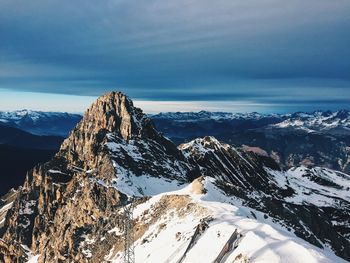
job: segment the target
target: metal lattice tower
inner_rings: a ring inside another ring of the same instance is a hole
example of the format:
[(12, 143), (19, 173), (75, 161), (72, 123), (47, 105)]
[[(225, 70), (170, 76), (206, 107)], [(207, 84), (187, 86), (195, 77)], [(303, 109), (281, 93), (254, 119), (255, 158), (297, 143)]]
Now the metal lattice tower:
[(129, 204), (123, 206), (124, 216), (124, 263), (135, 263), (134, 242), (134, 238), (133, 217), (133, 211), (134, 207), (133, 200), (131, 200)]

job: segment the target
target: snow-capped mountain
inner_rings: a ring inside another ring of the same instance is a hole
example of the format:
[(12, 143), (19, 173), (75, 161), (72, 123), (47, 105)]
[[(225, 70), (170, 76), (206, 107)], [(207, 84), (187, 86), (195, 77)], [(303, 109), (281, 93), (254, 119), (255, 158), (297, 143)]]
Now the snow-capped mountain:
[(350, 130), (350, 112), (347, 110), (334, 111), (336, 112), (326, 111), (315, 111), (310, 113), (302, 112), (298, 112), (290, 114), (263, 114), (255, 112), (249, 113), (239, 113), (217, 112), (199, 111), (201, 112), (169, 112), (152, 115), (151, 118), (157, 122), (157, 120), (169, 120), (179, 122), (199, 122), (211, 120), (218, 121), (237, 121), (241, 120), (248, 121), (258, 121), (264, 118), (269, 124), (264, 123), (258, 124), (257, 127), (268, 125), (281, 128), (292, 127), (298, 129), (303, 129), (311, 132), (324, 131), (342, 128), (346, 130)]
[(281, 117), (277, 114), (266, 114), (266, 115), (255, 112), (249, 113), (239, 113), (219, 112), (200, 111), (198, 112), (165, 112), (149, 116), (153, 119), (168, 119), (182, 121), (191, 121), (210, 120), (208, 119), (217, 120), (225, 120), (230, 119), (228, 120), (239, 119), (260, 119), (266, 117)]
[(77, 123), (82, 117), (81, 115), (61, 112), (47, 112), (27, 110), (20, 110), (16, 111), (0, 111), (0, 123), (8, 126), (15, 127), (28, 132), (38, 135), (53, 135), (66, 137), (68, 133)]
[(291, 114), (285, 115), (285, 119), (281, 122), (273, 125), (276, 127), (282, 128), (291, 127), (299, 129), (304, 129), (310, 132), (334, 132), (332, 133), (341, 132), (349, 134), (350, 130), (350, 112), (346, 110), (343, 110), (334, 112), (326, 111), (324, 112), (320, 111), (316, 111), (312, 113), (302, 113), (302, 112)]
[(24, 117), (29, 117), (33, 122), (38, 120), (43, 116), (53, 116), (59, 114), (54, 112), (47, 113), (45, 112), (35, 111), (24, 109), (23, 110), (9, 111), (2, 111), (0, 114), (2, 123), (3, 122), (15, 121), (19, 121)]
[(319, 167), (295, 167), (285, 171), (270, 157), (222, 143), (213, 137), (199, 138), (177, 147), (154, 128), (153, 122), (122, 93), (112, 92), (99, 98), (86, 112), (83, 118), (71, 132), (53, 159), (30, 170), (23, 185), (14, 195), (14, 201), (5, 200), (0, 203), (3, 225), (0, 231), (0, 260), (7, 262), (104, 262), (123, 262), (123, 209), (133, 197), (134, 215), (133, 225), (136, 262), (282, 262), (286, 258), (291, 262), (345, 262), (350, 259), (349, 190), (350, 180), (347, 174)]

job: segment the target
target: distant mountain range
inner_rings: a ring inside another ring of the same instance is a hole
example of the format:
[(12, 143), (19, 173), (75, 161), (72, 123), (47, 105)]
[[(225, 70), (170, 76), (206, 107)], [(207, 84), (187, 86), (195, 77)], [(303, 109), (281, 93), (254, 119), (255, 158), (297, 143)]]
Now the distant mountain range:
[(289, 114), (261, 114), (256, 112), (250, 113), (238, 113), (216, 112), (201, 111), (199, 112), (173, 112), (161, 113), (149, 116), (155, 121), (160, 123), (163, 121), (176, 122), (176, 124), (190, 122), (188, 123), (214, 121), (218, 123), (224, 123), (229, 126), (227, 127), (236, 130), (264, 127), (268, 125), (278, 128), (291, 128), (303, 130), (310, 132), (318, 132), (334, 134), (345, 132), (345, 134), (349, 134), (350, 130), (350, 111), (346, 110), (334, 111), (336, 112), (326, 111), (315, 111), (310, 113), (300, 112)]
[(291, 114), (262, 114), (256, 113), (240, 114), (216, 112), (207, 112), (163, 113), (151, 116), (158, 130), (162, 132), (172, 140), (178, 144), (187, 142), (198, 137), (202, 137), (207, 135), (214, 136), (220, 140), (236, 146), (242, 146), (253, 151), (264, 152), (273, 158), (282, 166), (288, 168), (297, 165), (316, 165), (326, 167), (345, 172), (350, 172), (350, 112), (346, 110), (336, 111), (337, 112), (323, 111), (317, 111), (310, 113), (299, 112)]
[[(173, 112), (161, 113), (148, 116), (158, 123), (165, 121), (180, 123), (191, 122), (189, 123), (200, 122), (215, 121), (218, 123), (223, 123), (236, 130), (240, 130), (250, 128), (256, 128), (268, 125), (278, 128), (286, 128), (290, 127), (311, 132), (318, 132), (335, 134), (342, 133), (348, 134), (350, 131), (350, 111), (346, 110), (334, 111), (317, 111), (309, 113), (303, 112), (298, 112), (290, 114), (261, 114), (256, 112), (250, 113), (207, 112), (209, 111), (191, 112)], [(71, 130), (81, 119), (83, 115), (60, 112), (48, 112), (25, 110), (19, 110), (8, 112), (0, 111), (0, 124), (8, 126), (15, 127), (33, 134), (40, 135), (53, 135), (66, 137)]]
[(21, 148), (42, 149), (46, 149), (57, 150), (65, 137), (53, 136), (35, 135), (17, 128), (12, 127), (4, 125), (0, 123), (0, 144), (4, 144), (13, 146)]
[[(256, 112), (250, 113), (207, 112), (209, 111), (191, 112), (171, 112), (161, 113), (148, 116), (161, 125), (165, 122), (180, 124), (181, 123), (198, 123), (212, 121), (217, 123), (226, 125), (225, 129), (230, 128), (235, 130), (239, 130), (263, 127), (270, 125), (271, 128), (290, 128), (302, 130), (309, 132), (319, 132), (333, 134), (349, 134), (350, 130), (350, 111), (346, 110), (334, 111), (336, 112), (326, 111), (317, 111), (309, 113), (303, 112), (298, 112), (290, 114), (261, 114)], [(25, 110), (19, 110), (8, 112), (0, 111), (0, 124), (20, 129), (36, 135), (52, 135), (66, 137), (71, 130), (81, 119), (83, 115), (60, 112), (48, 112)], [(207, 130), (215, 133), (215, 127), (208, 126)], [(172, 135), (170, 130), (167, 135)]]
[(46, 162), (50, 160), (54, 155), (57, 150), (49, 149), (37, 149), (17, 147), (12, 145), (0, 144), (0, 163), (1, 167), (0, 178), (0, 196), (5, 194), (12, 188), (17, 188), (22, 184), (27, 172), (37, 164)]
[(17, 128), (6, 126), (0, 123), (0, 164), (1, 168), (0, 175), (0, 195), (4, 194), (13, 187), (17, 187), (22, 183), (27, 171), (33, 167), (38, 163), (48, 161), (55, 153), (63, 141), (64, 137), (54, 136), (41, 136), (32, 134)]
[(36, 135), (51, 135), (63, 137), (66, 137), (71, 129), (73, 128), (82, 117), (81, 115), (77, 114), (66, 113), (60, 112), (46, 112), (26, 110), (19, 110), (8, 112), (0, 111), (0, 123), (4, 124), (4, 125), (17, 128)]

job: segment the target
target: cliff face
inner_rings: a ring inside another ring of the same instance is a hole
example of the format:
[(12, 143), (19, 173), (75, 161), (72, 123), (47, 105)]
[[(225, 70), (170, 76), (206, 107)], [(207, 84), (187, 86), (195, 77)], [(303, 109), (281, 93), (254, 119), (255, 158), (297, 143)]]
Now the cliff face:
[[(7, 214), (2, 241), (3, 250), (8, 252), (3, 255), (4, 262), (13, 262), (14, 258), (25, 257), (26, 252), (19, 244), (23, 245), (31, 250), (36, 254), (41, 254), (39, 262), (55, 262), (62, 261), (73, 262), (85, 261), (88, 255), (81, 245), (85, 242), (83, 236), (93, 233), (103, 236), (107, 225), (117, 225), (120, 217), (117, 212), (121, 204), (128, 196), (117, 190), (118, 180), (128, 180), (125, 171), (134, 171), (135, 176), (142, 175), (136, 171), (148, 172), (148, 177), (165, 175), (163, 167), (155, 162), (167, 163), (169, 167), (167, 176), (184, 181), (190, 172), (190, 168), (186, 164), (181, 162), (182, 154), (172, 143), (156, 132), (151, 121), (144, 115), (140, 109), (134, 107), (131, 100), (121, 93), (111, 92), (99, 98), (86, 112), (83, 118), (62, 145), (59, 151), (53, 159), (47, 163), (38, 165), (28, 172), (23, 186), (20, 190), (12, 208)], [(136, 152), (141, 155), (149, 155), (154, 156), (154, 160), (143, 161), (144, 169), (133, 165), (134, 160), (128, 155)], [(100, 249), (102, 254), (118, 239), (110, 243), (107, 237), (101, 244)], [(124, 151), (119, 147), (127, 146), (133, 144), (132, 152)], [(112, 153), (117, 146), (119, 156)], [(100, 253), (93, 253), (97, 261)]]
[(95, 168), (99, 160), (94, 158), (101, 149), (108, 133), (112, 133), (125, 140), (133, 138), (149, 137), (154, 138), (158, 136), (150, 120), (144, 115), (140, 109), (134, 107), (132, 101), (122, 93), (112, 92), (102, 96), (95, 102), (91, 106), (85, 113), (83, 118), (73, 130), (67, 139), (63, 143), (57, 156), (63, 156), (72, 163), (79, 165), (84, 165), (84, 169)]

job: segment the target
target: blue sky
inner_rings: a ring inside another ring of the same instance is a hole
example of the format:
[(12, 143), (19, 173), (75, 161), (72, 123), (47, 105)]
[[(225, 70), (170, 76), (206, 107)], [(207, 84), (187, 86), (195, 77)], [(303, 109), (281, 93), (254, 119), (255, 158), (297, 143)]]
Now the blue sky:
[(304, 110), (350, 108), (350, 0), (297, 0), (289, 1), (267, 0), (179, 0), (175, 1), (161, 0), (108, 0), (99, 2), (87, 0), (67, 1), (51, 1), (41, 0), (33, 1), (1, 0), (0, 8), (0, 110), (24, 108), (81, 112), (98, 96), (107, 91), (120, 90), (126, 93), (148, 112), (186, 110), (203, 110), (280, 112)]

